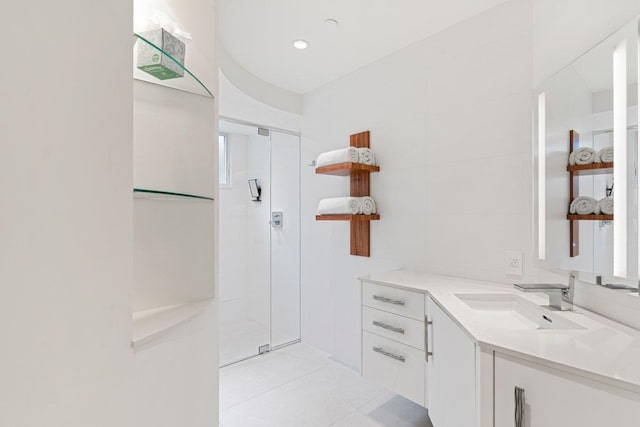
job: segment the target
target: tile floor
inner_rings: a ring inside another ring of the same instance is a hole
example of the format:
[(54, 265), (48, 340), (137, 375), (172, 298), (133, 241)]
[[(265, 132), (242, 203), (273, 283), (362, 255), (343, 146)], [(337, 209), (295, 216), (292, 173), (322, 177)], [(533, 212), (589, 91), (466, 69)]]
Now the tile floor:
[(220, 427), (317, 427), (334, 426), (367, 427), (431, 427), (425, 409), (401, 397), (362, 377), (357, 373), (330, 359), (328, 355), (304, 344), (300, 343), (258, 357), (225, 367), (220, 370)]
[(259, 346), (270, 343), (270, 335), (269, 330), (266, 326), (249, 320), (220, 324), (220, 366), (224, 366), (234, 362), (248, 358), (257, 354)]

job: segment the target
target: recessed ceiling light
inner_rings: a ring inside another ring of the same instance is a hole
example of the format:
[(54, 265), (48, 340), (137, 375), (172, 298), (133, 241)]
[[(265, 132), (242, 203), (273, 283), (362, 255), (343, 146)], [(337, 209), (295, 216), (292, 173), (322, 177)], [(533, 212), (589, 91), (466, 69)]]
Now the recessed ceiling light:
[(297, 49), (301, 50), (306, 49), (309, 45), (310, 44), (306, 41), (301, 39), (297, 40), (296, 39), (293, 43), (293, 46)]
[(324, 24), (331, 28), (335, 28), (337, 27), (339, 23), (336, 19), (330, 18), (329, 19), (325, 19)]

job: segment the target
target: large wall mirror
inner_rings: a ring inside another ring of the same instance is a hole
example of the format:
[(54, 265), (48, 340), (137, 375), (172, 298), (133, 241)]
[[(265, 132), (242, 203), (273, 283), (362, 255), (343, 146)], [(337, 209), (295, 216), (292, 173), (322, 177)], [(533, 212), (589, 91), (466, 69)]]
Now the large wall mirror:
[(638, 287), (639, 244), (638, 233), (638, 101), (639, 19), (636, 18), (544, 82), (535, 92), (536, 107), (534, 141), (536, 251), (540, 262), (547, 268), (558, 271), (578, 271), (582, 280), (617, 288), (623, 286)]

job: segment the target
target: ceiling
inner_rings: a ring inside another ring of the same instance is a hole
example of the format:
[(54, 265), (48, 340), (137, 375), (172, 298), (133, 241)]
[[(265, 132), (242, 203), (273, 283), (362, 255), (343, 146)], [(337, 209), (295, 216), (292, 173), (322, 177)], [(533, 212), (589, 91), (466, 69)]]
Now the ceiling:
[[(301, 94), (314, 89), (415, 42), (504, 2), (506, 0), (218, 0), (218, 35), (221, 45), (238, 64), (257, 77), (277, 87)], [(293, 49), (292, 42), (297, 39), (304, 39), (310, 43), (306, 50)], [(337, 20), (339, 26), (333, 27), (324, 22), (329, 18)]]

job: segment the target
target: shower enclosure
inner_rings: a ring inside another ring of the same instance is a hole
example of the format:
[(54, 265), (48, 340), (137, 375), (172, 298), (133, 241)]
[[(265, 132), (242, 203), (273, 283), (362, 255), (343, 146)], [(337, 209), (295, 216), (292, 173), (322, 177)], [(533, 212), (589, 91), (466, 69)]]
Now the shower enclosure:
[(220, 207), (219, 290), (220, 312), (220, 365), (224, 366), (300, 340), (300, 135), (292, 132), (264, 128), (237, 121), (220, 119)]

